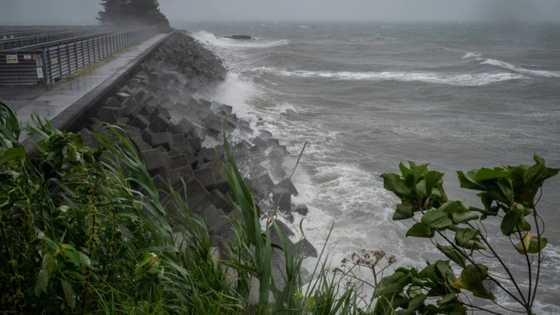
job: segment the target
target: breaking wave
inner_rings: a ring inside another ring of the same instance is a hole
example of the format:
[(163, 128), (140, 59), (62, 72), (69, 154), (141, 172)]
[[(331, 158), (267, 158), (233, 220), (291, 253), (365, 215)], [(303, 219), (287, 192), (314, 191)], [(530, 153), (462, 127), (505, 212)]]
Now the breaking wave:
[(549, 78), (560, 78), (560, 71), (555, 71), (539, 70), (529, 69), (512, 64), (501, 60), (489, 58), (483, 58), (481, 53), (476, 52), (467, 52), (463, 57), (463, 59), (469, 59), (477, 61), (484, 65), (489, 65), (517, 73), (531, 76), (535, 76)]
[(191, 34), (194, 38), (204, 44), (216, 47), (229, 48), (270, 48), (274, 47), (283, 46), (289, 44), (289, 40), (264, 40), (260, 39), (248, 40), (238, 40), (217, 36), (211, 32), (203, 31), (199, 31)]
[(255, 72), (268, 73), (275, 75), (290, 77), (309, 78), (315, 78), (336, 80), (359, 81), (389, 81), (412, 82), (419, 82), (457, 86), (462, 86), (471, 87), (482, 86), (505, 81), (514, 80), (525, 79), (526, 77), (520, 74), (506, 72), (500, 73), (482, 73), (448, 74), (432, 72), (392, 72), (388, 71), (380, 72), (353, 72), (307, 71), (303, 70), (289, 71), (275, 68), (265, 67), (260, 67), (251, 70)]

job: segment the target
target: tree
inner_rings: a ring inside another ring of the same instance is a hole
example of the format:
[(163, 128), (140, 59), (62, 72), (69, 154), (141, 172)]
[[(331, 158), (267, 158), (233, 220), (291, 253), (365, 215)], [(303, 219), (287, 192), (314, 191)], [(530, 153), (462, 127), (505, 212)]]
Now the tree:
[(118, 26), (155, 26), (165, 28), (169, 28), (169, 22), (165, 15), (160, 10), (158, 0), (102, 0), (101, 4), (104, 11), (100, 11), (98, 19), (105, 25)]

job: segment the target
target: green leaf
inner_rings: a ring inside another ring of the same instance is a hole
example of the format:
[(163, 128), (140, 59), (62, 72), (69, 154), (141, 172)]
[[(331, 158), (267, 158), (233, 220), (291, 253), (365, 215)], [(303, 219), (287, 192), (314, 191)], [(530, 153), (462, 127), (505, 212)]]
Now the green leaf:
[(0, 165), (5, 165), (10, 162), (18, 162), (18, 163), (24, 160), (26, 156), (25, 150), (24, 147), (20, 146), (15, 146), (17, 147), (13, 147), (5, 149), (0, 149)]
[(478, 264), (480, 265), (469, 265), (464, 268), (461, 274), (461, 276), (454, 284), (457, 288), (461, 289), (465, 289), (471, 291), (474, 296), (486, 299), (496, 300), (494, 294), (487, 289), (482, 282), (488, 277), (488, 269), (486, 266)]
[(480, 236), (480, 232), (477, 230), (469, 228), (461, 228), (456, 230), (455, 239), (456, 244), (461, 247), (468, 249), (474, 250), (481, 249), (485, 249), (484, 245), (481, 242)]
[(439, 209), (447, 213), (451, 216), (453, 223), (457, 224), (469, 221), (474, 219), (478, 219), (479, 215), (475, 212), (468, 209), (462, 202), (458, 201), (450, 201), (441, 206)]
[(410, 204), (406, 203), (402, 203), (397, 206), (397, 207), (393, 216), (393, 220), (402, 220), (410, 218), (414, 215), (412, 206)]
[(410, 270), (403, 268), (399, 268), (391, 275), (383, 278), (380, 282), (377, 288), (376, 293), (376, 297), (384, 297), (391, 298), (395, 295), (401, 292), (405, 286), (409, 284), (412, 278), (410, 274)]
[(446, 212), (439, 209), (433, 209), (426, 212), (423, 216), (421, 222), (429, 226), (433, 229), (440, 230), (447, 228), (453, 225), (453, 223)]
[(434, 231), (427, 225), (423, 223), (416, 223), (407, 231), (406, 236), (409, 237), (409, 236), (416, 237), (430, 238), (434, 236)]
[(437, 243), (437, 248), (447, 257), (462, 267), (465, 267), (465, 259), (461, 253), (457, 250), (451, 246), (445, 246), (438, 244)]
[(411, 194), (411, 191), (406, 185), (399, 175), (391, 173), (387, 173), (382, 175), (382, 177), (384, 181), (384, 188), (396, 194), (397, 196), (402, 197), (407, 196)]
[(538, 236), (530, 233), (526, 233), (523, 238), (519, 243), (515, 245), (516, 250), (521, 254), (535, 254), (541, 251), (547, 246), (548, 242), (546, 238), (540, 236), (540, 241)]
[(71, 309), (75, 308), (76, 299), (76, 295), (71, 285), (67, 280), (61, 279), (60, 281), (62, 286), (66, 303)]
[(408, 304), (408, 306), (409, 307), (398, 313), (404, 315), (409, 315), (416, 314), (416, 309), (417, 311), (420, 307), (424, 306), (424, 301), (426, 300), (427, 296), (428, 295), (423, 294), (419, 294), (411, 299)]
[(508, 236), (517, 231), (516, 227), (521, 224), (522, 217), (518, 212), (509, 210), (505, 215), (501, 223), (500, 227), (503, 234)]
[(48, 286), (49, 280), (49, 274), (46, 268), (42, 268), (39, 272), (38, 275), (34, 290), (36, 296), (40, 296), (42, 293), (46, 293), (46, 290)]

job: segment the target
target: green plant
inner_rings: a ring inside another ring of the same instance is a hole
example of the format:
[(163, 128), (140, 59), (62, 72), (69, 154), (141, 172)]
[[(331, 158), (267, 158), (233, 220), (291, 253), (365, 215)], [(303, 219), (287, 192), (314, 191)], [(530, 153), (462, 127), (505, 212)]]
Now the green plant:
[[(319, 261), (305, 289), (301, 273), (302, 257), (296, 254), (273, 220), (262, 225), (259, 210), (231, 155), (227, 155), (225, 169), (230, 183), (232, 199), (236, 205), (235, 238), (231, 243), (229, 253), (217, 256), (205, 223), (190, 212), (185, 201), (188, 196), (172, 189), (164, 192), (158, 190), (133, 144), (119, 127), (106, 125), (103, 131), (95, 133), (96, 147), (87, 146), (78, 134), (57, 130), (47, 122), (37, 119), (27, 128), (35, 150), (29, 154), (20, 142), (21, 129), (14, 113), (4, 104), (0, 104), (0, 291), (0, 312), (24, 314), (265, 314), (361, 314), (352, 289), (341, 288), (326, 268), (323, 246)], [(165, 207), (160, 199), (162, 193), (169, 194), (171, 202)], [(273, 244), (271, 234), (274, 230), (280, 238), (282, 244)], [(273, 261), (281, 262), (282, 272), (273, 271)]]
[[(465, 314), (468, 308), (499, 314), (503, 311), (533, 314), (533, 307), (539, 284), (543, 250), (548, 241), (543, 235), (543, 221), (537, 209), (542, 186), (545, 180), (558, 174), (559, 170), (547, 167), (544, 160), (535, 155), (533, 165), (506, 166), (473, 170), (468, 172), (457, 172), (461, 187), (478, 192), (483, 208), (468, 207), (462, 201), (449, 201), (443, 187), (443, 173), (428, 169), (428, 165), (418, 165), (412, 162), (399, 164), (400, 174), (388, 173), (383, 175), (385, 188), (395, 193), (401, 202), (397, 205), (393, 220), (409, 220), (415, 222), (406, 233), (406, 237), (428, 238), (447, 259), (430, 263), (420, 271), (413, 268), (399, 268), (391, 275), (382, 279), (374, 294), (377, 299), (375, 314), (391, 314), (396, 311), (400, 314)], [(502, 237), (511, 243), (516, 252), (526, 261), (528, 283), (524, 285), (511, 269), (489, 239), (484, 223), (491, 217), (501, 218), (500, 229)], [(496, 302), (496, 297), (488, 284), (493, 284), (519, 305), (517, 309), (508, 308)], [(485, 299), (501, 310), (495, 311), (485, 306), (468, 302), (469, 296)], [(489, 259), (501, 269), (505, 279), (484, 262)], [(459, 274), (455, 275), (455, 270), (460, 270)]]

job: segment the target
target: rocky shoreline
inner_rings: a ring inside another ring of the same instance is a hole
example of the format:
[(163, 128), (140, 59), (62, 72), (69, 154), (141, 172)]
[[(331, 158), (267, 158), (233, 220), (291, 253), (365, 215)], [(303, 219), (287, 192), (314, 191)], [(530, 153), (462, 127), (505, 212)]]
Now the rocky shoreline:
[[(162, 200), (172, 209), (173, 203), (167, 192), (170, 186), (179, 191), (186, 184), (187, 201), (191, 210), (207, 222), (212, 240), (220, 249), (233, 238), (233, 221), (239, 215), (228, 195), (229, 189), (223, 169), (224, 157), (223, 137), (233, 134), (252, 136), (232, 139), (232, 150), (242, 174), (246, 177), (265, 216), (281, 215), (290, 221), (292, 210), (304, 215), (308, 212), (306, 205), (295, 205), (292, 200), (298, 193), (283, 165), (286, 158), (290, 158), (285, 147), (268, 132), (252, 130), (249, 122), (236, 117), (231, 106), (210, 101), (200, 96), (202, 92), (223, 81), (228, 73), (221, 60), (212, 52), (184, 32), (175, 32), (143, 63), (126, 83), (116, 89), (112, 94), (97, 105), (79, 131), (87, 143), (95, 145), (91, 131), (102, 128), (103, 123), (116, 124), (123, 128), (134, 142), (161, 192)], [(318, 255), (315, 248), (305, 239), (295, 241), (291, 245), (306, 257)], [(281, 229), (289, 236), (295, 235), (286, 225), (279, 222)], [(282, 245), (277, 237), (273, 237), (277, 246)]]

